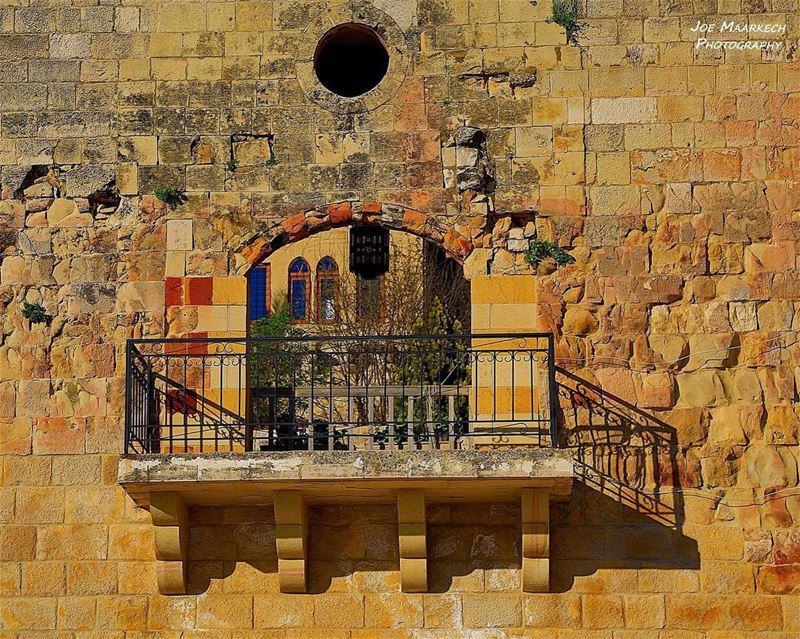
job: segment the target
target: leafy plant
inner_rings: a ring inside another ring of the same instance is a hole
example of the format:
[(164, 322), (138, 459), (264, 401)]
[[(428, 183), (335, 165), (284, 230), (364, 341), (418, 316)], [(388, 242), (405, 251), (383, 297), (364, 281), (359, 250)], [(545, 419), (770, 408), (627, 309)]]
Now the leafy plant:
[(225, 167), (226, 165), (227, 170), (231, 171), (232, 172), (236, 170), (238, 165), (237, 164), (236, 159), (232, 158), (227, 161)]
[(266, 168), (269, 168), (275, 166), (278, 162), (277, 157), (273, 154), (271, 154), (269, 159), (266, 160), (262, 162), (262, 166)]
[(580, 20), (581, 14), (581, 9), (580, 0), (553, 0), (552, 15), (546, 19), (546, 22), (560, 25), (565, 31), (567, 43), (578, 46), (578, 37), (581, 36), (586, 27), (586, 23)]
[(32, 304), (24, 300), (22, 307), (22, 314), (24, 318), (28, 320), (33, 324), (47, 323), (50, 319), (50, 318), (43, 306), (37, 303)]
[(155, 196), (162, 202), (174, 209), (179, 205), (186, 201), (186, 197), (182, 191), (174, 187), (166, 186), (160, 186), (154, 190)]
[(333, 363), (330, 355), (317, 349), (312, 342), (290, 339), (304, 336), (306, 332), (292, 323), (290, 306), (287, 300), (280, 304), (267, 317), (251, 322), (251, 336), (269, 338), (289, 338), (255, 341), (249, 346), (250, 389), (254, 400), (252, 407), (254, 421), (269, 426), (273, 446), (282, 449), (298, 449), (307, 447), (307, 440), (300, 435), (298, 426), (305, 427), (307, 437), (312, 432), (315, 440), (323, 438), (322, 432), (327, 433), (327, 425), (316, 420), (308, 420), (307, 416), (312, 407), (310, 398), (296, 395), (297, 387), (321, 387), (330, 377)]
[(525, 253), (525, 260), (534, 267), (538, 267), (541, 262), (546, 259), (552, 259), (558, 267), (562, 267), (571, 264), (575, 262), (575, 258), (561, 247), (554, 243), (549, 241), (537, 239), (530, 240), (529, 246)]

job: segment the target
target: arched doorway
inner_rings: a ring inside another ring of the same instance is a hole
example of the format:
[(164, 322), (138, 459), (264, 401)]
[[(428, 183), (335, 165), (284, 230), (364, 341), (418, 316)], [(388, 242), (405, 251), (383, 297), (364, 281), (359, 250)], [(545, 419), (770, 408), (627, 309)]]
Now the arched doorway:
[(403, 231), (387, 231), (386, 262), (385, 272), (364, 275), (353, 263), (355, 251), (352, 228), (341, 227), (322, 232), (284, 245), (253, 266), (248, 276), (248, 334), (268, 336), (270, 331), (290, 324), (303, 333), (324, 335), (365, 335), (460, 334), (469, 333), (471, 320), (470, 289), (461, 264), (447, 255), (441, 247), (427, 240)]
[[(477, 441), (515, 445), (553, 423), (540, 391), (549, 387), (539, 381), (552, 357), (552, 338), (535, 333), (537, 296), (532, 276), (495, 275), (471, 266), (469, 287), (460, 266), (475, 249), (470, 240), (420, 212), (397, 205), (346, 202), (294, 215), (231, 248), (229, 276), (174, 278), (166, 282), (165, 301), (171, 330), (182, 336), (169, 339), (151, 363), (165, 372), (155, 393), (160, 404), (158, 435), (145, 442), (148, 449), (169, 447), (169, 451), (245, 450), (431, 447), (477, 445)], [(369, 278), (351, 277), (349, 232), (351, 227), (389, 232), (388, 268)], [(396, 243), (415, 247), (415, 266), (392, 267), (392, 232)], [(431, 290), (427, 273), (437, 273), (447, 283), (439, 286), (461, 305), (461, 316)], [(285, 300), (289, 315), (274, 313), (276, 298)], [(423, 275), (415, 279), (407, 276), (413, 268)], [(334, 250), (333, 234), (338, 234), (340, 247)], [(311, 240), (317, 243), (316, 254), (309, 250)], [(341, 281), (355, 282), (347, 290)], [(482, 260), (489, 250), (474, 256)]]

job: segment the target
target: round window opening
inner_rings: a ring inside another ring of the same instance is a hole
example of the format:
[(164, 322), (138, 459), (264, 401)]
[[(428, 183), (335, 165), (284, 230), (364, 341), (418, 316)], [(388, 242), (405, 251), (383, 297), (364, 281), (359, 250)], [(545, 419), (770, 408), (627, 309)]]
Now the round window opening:
[(327, 32), (321, 39), (316, 48), (314, 59), (315, 72), (321, 84), (334, 93), (343, 97), (356, 97), (364, 94), (376, 87), (385, 76), (389, 65), (389, 54), (381, 37), (372, 29), (362, 24), (349, 23), (336, 26)]

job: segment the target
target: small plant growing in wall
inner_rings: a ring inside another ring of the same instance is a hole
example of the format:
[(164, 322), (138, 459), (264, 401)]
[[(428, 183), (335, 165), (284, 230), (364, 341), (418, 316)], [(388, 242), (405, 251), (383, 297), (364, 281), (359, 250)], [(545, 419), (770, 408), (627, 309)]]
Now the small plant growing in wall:
[(227, 161), (225, 166), (228, 171), (233, 172), (237, 169), (237, 164), (236, 159), (232, 158)]
[(525, 261), (538, 270), (544, 261), (551, 261), (556, 268), (566, 266), (575, 262), (575, 258), (561, 247), (551, 241), (536, 239), (530, 241), (529, 246), (525, 253)]
[(266, 168), (270, 168), (278, 164), (278, 161), (277, 157), (273, 154), (272, 153), (268, 159), (262, 162), (262, 166)]
[(578, 46), (578, 39), (583, 33), (586, 27), (586, 23), (580, 20), (582, 11), (581, 10), (580, 0), (553, 0), (552, 15), (546, 19), (546, 22), (560, 25), (564, 30), (566, 35), (567, 43)]
[(186, 201), (186, 198), (182, 191), (174, 187), (166, 186), (159, 186), (154, 193), (159, 200), (174, 209), (185, 201)]
[(42, 305), (37, 303), (31, 303), (24, 301), (22, 305), (22, 316), (33, 324), (39, 324), (46, 323), (51, 319)]

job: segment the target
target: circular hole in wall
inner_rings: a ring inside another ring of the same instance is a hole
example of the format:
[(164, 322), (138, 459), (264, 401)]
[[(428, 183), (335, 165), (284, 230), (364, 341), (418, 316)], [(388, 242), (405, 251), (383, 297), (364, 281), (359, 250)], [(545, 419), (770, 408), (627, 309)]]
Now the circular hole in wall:
[(387, 73), (389, 62), (389, 54), (381, 37), (372, 29), (364, 24), (348, 23), (331, 28), (320, 40), (315, 51), (314, 62), (315, 72), (321, 84), (334, 93), (343, 97), (356, 97), (364, 94), (376, 87)]

